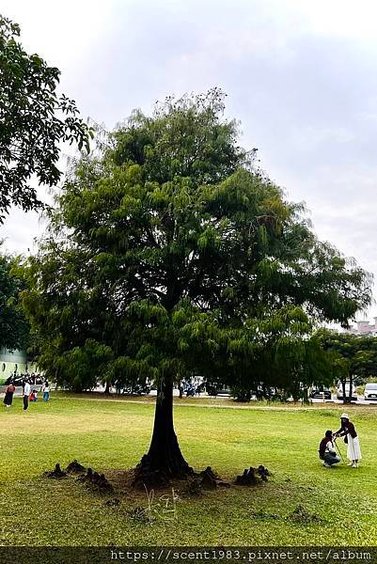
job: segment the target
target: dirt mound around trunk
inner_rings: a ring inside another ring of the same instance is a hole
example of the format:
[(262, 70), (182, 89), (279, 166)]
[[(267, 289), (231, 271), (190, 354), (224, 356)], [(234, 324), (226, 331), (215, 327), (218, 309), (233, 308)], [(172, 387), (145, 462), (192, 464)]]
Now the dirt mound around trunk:
[(187, 479), (189, 477), (194, 475), (194, 470), (185, 463), (179, 465), (165, 468), (155, 469), (148, 455), (144, 455), (135, 470), (134, 475), (134, 479), (132, 484), (136, 489), (153, 488), (163, 488), (170, 485), (172, 479), (183, 480)]

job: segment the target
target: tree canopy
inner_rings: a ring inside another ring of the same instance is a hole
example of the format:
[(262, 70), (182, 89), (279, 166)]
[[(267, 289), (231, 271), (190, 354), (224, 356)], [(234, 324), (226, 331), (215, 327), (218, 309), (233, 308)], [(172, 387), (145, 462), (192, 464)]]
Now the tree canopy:
[(88, 142), (91, 132), (79, 117), (75, 102), (64, 95), (58, 95), (57, 88), (59, 82), (60, 72), (57, 68), (49, 66), (43, 59), (36, 54), (29, 55), (23, 49), (19, 41), (20, 31), (19, 25), (0, 15), (0, 223), (4, 221), (5, 216), (12, 204), (27, 210), (40, 208), (42, 204), (38, 198), (36, 188), (29, 183), (35, 178), (39, 184), (55, 186), (61, 177), (61, 173), (57, 166), (60, 153), (60, 142), (78, 143), (79, 148), (88, 147)]
[[(310, 338), (313, 323), (326, 320), (344, 324), (370, 302), (370, 276), (329, 245), (318, 240), (305, 216), (302, 206), (287, 201), (281, 189), (253, 166), (254, 150), (248, 153), (238, 145), (237, 123), (224, 118), (224, 95), (217, 88), (202, 96), (186, 96), (179, 100), (169, 98), (149, 117), (138, 111), (109, 136), (108, 143), (95, 157), (81, 159), (63, 189), (51, 218), (50, 231), (30, 265), (31, 290), (25, 296), (25, 303), (32, 322), (42, 334), (39, 364), (61, 381), (69, 381), (69, 366), (73, 355), (89, 354), (91, 370), (112, 381), (152, 378), (159, 382), (155, 431), (160, 424), (159, 408), (171, 393), (172, 384), (193, 370), (210, 378), (222, 377), (226, 381), (255, 383), (267, 378), (287, 381), (287, 374), (295, 373), (297, 381), (309, 375), (309, 359), (318, 358), (319, 346)], [(172, 422), (163, 435), (174, 441)]]

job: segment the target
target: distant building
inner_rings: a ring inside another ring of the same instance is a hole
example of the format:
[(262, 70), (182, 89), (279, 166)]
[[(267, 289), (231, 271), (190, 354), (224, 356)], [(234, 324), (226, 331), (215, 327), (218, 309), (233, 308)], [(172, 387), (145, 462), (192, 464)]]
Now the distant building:
[(9, 351), (5, 349), (0, 349), (0, 380), (4, 380), (13, 374), (23, 374), (27, 373), (38, 372), (37, 365), (36, 367), (35, 363), (28, 362), (27, 356), (25, 351), (15, 350), (17, 351)]
[(371, 323), (370, 322), (365, 320), (363, 321), (358, 321), (355, 327), (353, 327), (348, 331), (351, 333), (357, 335), (368, 335), (373, 336), (377, 335), (377, 317), (373, 317), (374, 321), (375, 322)]

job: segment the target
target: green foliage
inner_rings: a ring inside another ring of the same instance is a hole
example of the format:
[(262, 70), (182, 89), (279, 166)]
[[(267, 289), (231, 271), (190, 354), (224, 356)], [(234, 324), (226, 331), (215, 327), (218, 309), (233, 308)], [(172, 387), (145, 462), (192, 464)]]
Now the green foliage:
[(98, 373), (105, 370), (106, 365), (112, 358), (112, 351), (110, 347), (101, 344), (91, 339), (87, 339), (82, 347), (75, 347), (56, 358), (56, 374), (63, 385), (67, 385), (77, 392), (95, 387)]
[[(259, 390), (262, 394), (269, 395), (268, 391), (272, 388), (278, 389), (283, 399), (292, 395), (295, 400), (304, 397), (306, 391), (312, 384), (331, 384), (331, 357), (328, 352), (323, 349), (319, 340), (316, 335), (312, 335), (312, 325), (308, 317), (300, 307), (294, 306), (285, 306), (280, 309), (268, 312), (262, 317), (247, 320), (244, 326), (238, 329), (232, 330), (229, 345), (231, 356), (230, 365), (233, 369), (223, 371), (222, 381), (228, 383), (235, 391), (237, 396)], [(221, 363), (218, 367), (218, 373), (222, 370)]]
[(186, 95), (177, 101), (174, 97), (168, 97), (163, 104), (157, 104), (152, 118), (146, 116), (139, 111), (134, 111), (125, 125), (113, 133), (114, 148), (111, 152), (111, 158), (117, 166), (138, 164), (141, 168), (143, 180), (162, 184), (180, 178), (188, 178), (193, 185), (214, 184), (220, 182), (231, 174), (239, 167), (252, 161), (255, 149), (248, 154), (237, 145), (237, 125), (235, 121), (225, 121), (222, 117), (225, 108), (223, 92), (215, 87), (206, 94), (195, 96)]
[[(313, 321), (331, 320), (346, 324), (356, 311), (370, 302), (370, 278), (364, 271), (345, 259), (332, 247), (317, 240), (299, 206), (286, 201), (281, 190), (252, 167), (252, 156), (237, 145), (237, 123), (223, 118), (224, 95), (216, 89), (202, 96), (185, 97), (176, 101), (169, 97), (149, 118), (138, 111), (109, 137), (109, 145), (94, 157), (81, 159), (65, 185), (52, 215), (50, 233), (41, 245), (39, 254), (30, 261), (29, 277), (31, 288), (24, 296), (24, 302), (32, 323), (40, 335), (40, 366), (47, 370), (56, 369), (55, 363), (92, 340), (111, 349), (105, 366), (97, 365), (96, 376), (123, 382), (128, 378), (179, 379), (192, 372), (238, 384), (265, 382), (284, 385), (317, 379), (320, 367), (325, 363), (325, 356), (311, 336)], [(72, 379), (59, 363), (59, 378), (67, 382)]]
[(19, 43), (20, 27), (8, 19), (0, 16), (0, 173), (1, 181), (0, 204), (0, 224), (12, 204), (19, 206), (26, 210), (35, 209), (41, 206), (35, 188), (29, 184), (31, 177), (36, 177), (39, 183), (54, 186), (59, 181), (61, 174), (57, 167), (60, 151), (60, 142), (78, 143), (79, 149), (88, 148), (88, 142), (91, 132), (79, 117), (75, 103), (64, 95), (58, 96), (56, 91), (59, 81), (60, 71), (54, 67), (49, 67), (45, 61), (36, 54), (28, 55)]
[[(318, 332), (317, 336), (321, 343), (322, 348), (331, 354), (331, 361), (333, 380), (339, 380), (344, 383), (347, 381), (361, 383), (371, 376), (377, 376), (377, 337), (366, 335), (357, 335), (349, 333), (341, 333), (334, 331), (322, 329)], [(352, 386), (350, 386), (349, 394), (351, 399), (352, 391)]]
[(29, 342), (29, 325), (25, 317), (20, 301), (20, 292), (25, 289), (25, 285), (23, 281), (17, 274), (17, 259), (6, 255), (0, 255), (0, 348), (12, 350), (22, 348), (26, 348)]

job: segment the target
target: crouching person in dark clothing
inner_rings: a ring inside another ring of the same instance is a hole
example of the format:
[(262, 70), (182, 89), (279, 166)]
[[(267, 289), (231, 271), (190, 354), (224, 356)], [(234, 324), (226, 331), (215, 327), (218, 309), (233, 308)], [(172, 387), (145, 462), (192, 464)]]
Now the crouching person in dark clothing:
[(337, 454), (335, 448), (334, 449), (333, 435), (331, 430), (327, 430), (324, 437), (321, 441), (319, 447), (319, 456), (322, 461), (323, 459), (323, 466), (330, 468), (335, 464), (339, 463), (341, 459)]

